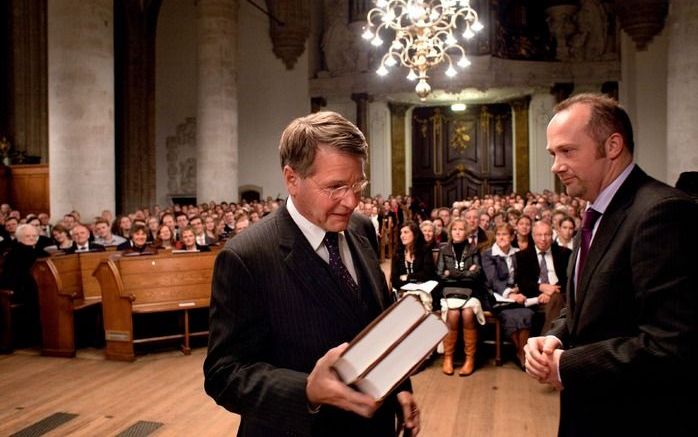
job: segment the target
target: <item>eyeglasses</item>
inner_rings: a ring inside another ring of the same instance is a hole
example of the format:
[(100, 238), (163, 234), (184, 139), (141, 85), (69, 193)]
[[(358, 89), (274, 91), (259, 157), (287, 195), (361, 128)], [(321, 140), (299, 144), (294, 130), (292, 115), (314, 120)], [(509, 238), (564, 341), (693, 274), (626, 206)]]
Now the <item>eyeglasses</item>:
[(320, 188), (331, 200), (336, 201), (340, 200), (345, 198), (350, 191), (355, 194), (359, 194), (366, 188), (369, 183), (369, 181), (365, 179), (359, 181), (351, 185), (345, 185), (334, 188), (327, 188), (321, 186), (311, 178), (307, 178)]

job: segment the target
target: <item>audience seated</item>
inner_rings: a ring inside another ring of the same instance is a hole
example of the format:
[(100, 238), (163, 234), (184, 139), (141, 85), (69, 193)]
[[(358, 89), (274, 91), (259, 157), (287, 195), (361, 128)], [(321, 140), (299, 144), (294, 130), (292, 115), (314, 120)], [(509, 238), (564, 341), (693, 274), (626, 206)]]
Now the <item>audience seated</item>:
[(177, 244), (176, 249), (178, 250), (200, 252), (209, 252), (210, 248), (205, 245), (201, 245), (197, 243), (196, 238), (194, 231), (191, 226), (185, 226), (181, 231), (181, 240)]
[(87, 252), (94, 252), (105, 251), (105, 247), (103, 245), (89, 241), (90, 233), (87, 227), (81, 224), (76, 224), (73, 228), (73, 243), (71, 247), (65, 250), (66, 253)]
[(94, 230), (95, 236), (94, 242), (101, 245), (105, 247), (118, 246), (128, 240), (120, 236), (112, 234), (110, 226), (110, 222), (105, 218), (102, 217), (95, 220), (94, 226)]
[(71, 248), (73, 244), (73, 242), (67, 229), (61, 224), (57, 224), (52, 228), (53, 245), (45, 247), (45, 250), (50, 251), (61, 250), (65, 251)]
[(148, 254), (154, 254), (158, 251), (147, 244), (147, 227), (143, 224), (134, 224), (130, 229), (130, 239), (116, 247), (119, 250), (124, 251), (123, 255)]
[(570, 217), (565, 214), (560, 220), (558, 224), (558, 233), (556, 238), (554, 238), (554, 242), (558, 245), (573, 250), (574, 243), (573, 239), (575, 231), (575, 221)]
[[(391, 286), (398, 290), (407, 283), (425, 282), (436, 278), (436, 270), (431, 250), (426, 244), (422, 233), (414, 222), (411, 221), (404, 224), (400, 229), (397, 253), (393, 257), (391, 271)], [(420, 298), (429, 311), (433, 310), (440, 310), (440, 298), (433, 302), (432, 296), (424, 293), (420, 293)]]
[(516, 356), (523, 369), (524, 359), (523, 349), (529, 337), (532, 325), (533, 310), (525, 307), (526, 296), (520, 292), (515, 282), (516, 260), (515, 254), (519, 251), (511, 245), (514, 237), (514, 229), (507, 223), (502, 223), (496, 227), (495, 244), (483, 253), (483, 269), (485, 273), (489, 290), (497, 295), (495, 300), (499, 301), (505, 299), (513, 301), (514, 305), (502, 304), (499, 310), (497, 306), (493, 307), (501, 320), (505, 336), (511, 338), (516, 348)]
[(444, 353), (443, 372), (448, 375), (453, 374), (453, 356), (458, 335), (457, 329), (462, 318), (464, 345), (466, 360), (459, 372), (459, 376), (467, 376), (473, 373), (475, 366), (475, 356), (477, 345), (477, 332), (476, 321), (482, 325), (486, 324), (483, 309), (489, 309), (489, 305), (484, 276), (481, 267), (480, 255), (476, 247), (468, 244), (467, 238), (474, 230), (467, 227), (466, 222), (459, 218), (452, 221), (449, 230), (450, 242), (441, 245), (437, 266), (437, 275), (439, 276), (447, 309), (446, 319), (448, 326), (448, 333), (444, 341)]
[(567, 268), (571, 250), (557, 245), (552, 245), (552, 229), (550, 224), (539, 220), (533, 227), (533, 237), (534, 243), (527, 248), (516, 253), (516, 283), (521, 291), (527, 298), (525, 304), (526, 308), (534, 306), (537, 312), (544, 316), (544, 321), (541, 332), (543, 334), (548, 331), (550, 325), (559, 315), (564, 303), (565, 286), (567, 281)]
[(176, 248), (176, 242), (174, 239), (174, 235), (171, 228), (167, 225), (159, 225), (158, 235), (154, 242), (153, 241), (152, 247), (156, 249), (165, 249), (170, 250)]
[(512, 243), (512, 246), (520, 250), (524, 250), (533, 245), (533, 238), (531, 234), (532, 222), (532, 218), (524, 214), (517, 218), (515, 230), (516, 228), (515, 238)]

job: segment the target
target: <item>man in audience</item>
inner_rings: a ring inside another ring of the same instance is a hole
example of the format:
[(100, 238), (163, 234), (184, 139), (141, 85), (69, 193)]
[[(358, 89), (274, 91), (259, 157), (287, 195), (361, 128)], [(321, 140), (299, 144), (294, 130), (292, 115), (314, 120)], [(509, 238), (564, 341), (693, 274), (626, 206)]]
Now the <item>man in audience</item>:
[(195, 216), (190, 219), (189, 223), (194, 233), (196, 242), (200, 246), (209, 246), (215, 242), (215, 241), (208, 237), (205, 231), (204, 227), (203, 222), (200, 216)]
[(15, 240), (15, 233), (17, 229), (18, 225), (18, 219), (14, 217), (9, 217), (5, 219), (5, 226), (4, 224), (5, 230), (4, 236), (8, 241)]
[(438, 218), (440, 218), (443, 224), (443, 228), (447, 230), (451, 219), (451, 215), (449, 209), (445, 207), (443, 207), (438, 209), (438, 213), (437, 214)]
[(552, 170), (561, 180), (570, 196), (577, 196), (589, 202), (579, 236), (578, 249), (570, 264), (567, 306), (546, 337), (530, 338), (526, 347), (526, 369), (530, 375), (561, 390), (559, 436), (698, 436), (695, 413), (698, 409), (698, 294), (696, 288), (698, 281), (698, 234), (694, 231), (698, 218), (698, 206), (685, 194), (651, 178), (633, 163), (634, 140), (629, 116), (615, 101), (602, 95), (580, 94), (558, 104), (547, 130), (547, 149), (554, 156)]
[(176, 212), (175, 215), (176, 229), (175, 234), (175, 238), (179, 241), (181, 237), (180, 233), (182, 229), (183, 229), (189, 225), (189, 220), (187, 214), (183, 212)]
[(76, 217), (71, 213), (69, 213), (64, 215), (63, 220), (63, 225), (69, 233), (71, 233), (73, 228), (77, 222)]
[(374, 232), (362, 233), (358, 229), (372, 229), (368, 219), (353, 212), (367, 183), (363, 170), (367, 156), (367, 146), (363, 135), (355, 126), (337, 113), (320, 112), (292, 121), (283, 134), (279, 145), (284, 178), (289, 194), (287, 204), (265, 220), (229, 241), (216, 258), (212, 288), (209, 351), (204, 365), (206, 390), (221, 406), (242, 415), (238, 436), (395, 436), (396, 413), (400, 410), (408, 428), (416, 434), (419, 428), (418, 410), (409, 390), (409, 380), (381, 403), (343, 383), (331, 367), (350, 341), (389, 305), (389, 292), (370, 240), (375, 238)]
[(88, 228), (81, 224), (76, 224), (73, 228), (72, 236), (73, 238), (73, 243), (72, 247), (66, 250), (65, 253), (88, 252), (94, 252), (103, 251), (106, 249), (103, 245), (89, 241), (90, 233)]
[(552, 230), (551, 225), (543, 221), (539, 221), (534, 224), (532, 231), (534, 243), (535, 244), (515, 254), (517, 266), (515, 273), (516, 282), (521, 293), (527, 296), (526, 307), (537, 305), (536, 311), (545, 318), (540, 332), (547, 332), (553, 320), (557, 319), (564, 303), (563, 296), (567, 280), (567, 267), (571, 251), (557, 245), (552, 245)]
[(235, 222), (234, 213), (232, 209), (225, 211), (225, 212), (223, 216), (223, 220), (225, 224), (224, 228), (224, 232), (228, 235), (233, 235), (235, 230), (234, 228), (235, 226)]
[(234, 235), (238, 235), (248, 228), (250, 225), (250, 221), (248, 217), (248, 216), (243, 214), (239, 216), (235, 222), (234, 231)]
[(468, 242), (471, 247), (479, 247), (479, 250), (483, 250), (488, 244), (488, 236), (484, 229), (479, 226), (480, 210), (476, 208), (469, 208), (464, 214), (463, 216), (468, 228), (472, 232), (468, 236)]
[(103, 218), (95, 220), (94, 228), (95, 236), (94, 242), (105, 247), (113, 246), (117, 246), (127, 241), (126, 238), (116, 235), (112, 234), (111, 229), (110, 222)]
[(50, 238), (51, 234), (52, 225), (50, 223), (50, 217), (48, 213), (42, 212), (38, 214), (38, 217), (40, 221), (41, 231), (40, 235), (43, 235)]

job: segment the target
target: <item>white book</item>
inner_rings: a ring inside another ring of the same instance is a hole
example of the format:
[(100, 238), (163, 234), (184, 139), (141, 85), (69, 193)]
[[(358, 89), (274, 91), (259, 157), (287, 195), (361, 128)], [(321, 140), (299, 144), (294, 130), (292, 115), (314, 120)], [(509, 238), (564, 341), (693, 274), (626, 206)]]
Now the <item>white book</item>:
[(420, 301), (414, 295), (405, 295), (377, 318), (354, 339), (333, 366), (342, 381), (379, 400), (388, 395), (392, 389), (409, 376), (439, 343), (447, 333), (447, 328), (444, 322), (434, 314), (426, 312)]

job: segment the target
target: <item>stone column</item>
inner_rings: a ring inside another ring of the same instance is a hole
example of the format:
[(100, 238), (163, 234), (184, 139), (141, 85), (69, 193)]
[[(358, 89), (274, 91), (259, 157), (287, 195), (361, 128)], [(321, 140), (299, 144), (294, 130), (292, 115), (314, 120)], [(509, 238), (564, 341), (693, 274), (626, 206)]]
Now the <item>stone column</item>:
[(370, 191), (372, 196), (376, 196), (378, 194), (387, 195), (391, 193), (391, 154), (390, 111), (386, 102), (372, 102), (369, 106), (369, 116), (370, 136), (371, 140), (369, 146), (370, 161), (372, 170)]
[(56, 220), (64, 214), (74, 209), (78, 210), (86, 222), (104, 209), (114, 210), (115, 200), (114, 126), (114, 93), (113, 0), (50, 0), (48, 4), (48, 125), (51, 216)]
[(392, 165), (392, 173), (391, 180), (392, 184), (390, 193), (385, 193), (386, 195), (391, 194), (406, 194), (406, 157), (405, 144), (406, 138), (405, 119), (405, 115), (410, 107), (410, 104), (393, 103), (389, 103), (390, 115), (391, 149)]
[(698, 50), (698, 2), (678, 1), (672, 0), (669, 15), (668, 29), (669, 34), (667, 70), (667, 138), (667, 183), (673, 185), (682, 171), (698, 171), (698, 148), (695, 141), (698, 136), (698, 102), (695, 98), (698, 93), (698, 58), (696, 54)]
[(552, 160), (546, 149), (547, 141), (547, 126), (551, 118), (554, 105), (556, 104), (555, 97), (546, 90), (532, 95), (529, 107), (529, 141), (530, 147), (529, 158), (530, 180), (530, 190), (541, 193), (544, 189), (555, 190), (555, 177), (551, 171)]
[(530, 98), (528, 97), (510, 102), (513, 109), (514, 135), (514, 160), (515, 166), (514, 191), (518, 193), (523, 194), (530, 189), (530, 161), (529, 138), (529, 108)]
[(238, 8), (238, 0), (199, 0), (197, 10), (198, 56), (198, 99), (197, 122), (197, 202), (201, 202), (230, 200), (238, 202), (238, 101), (236, 80)]
[[(369, 95), (366, 93), (352, 93), (351, 98), (356, 104), (356, 125), (361, 130), (365, 137), (370, 147), (371, 141), (369, 127), (369, 104), (371, 100)], [(369, 154), (364, 170), (366, 177), (371, 181), (371, 168), (370, 164), (371, 160), (371, 148), (369, 147), (368, 155)]]

